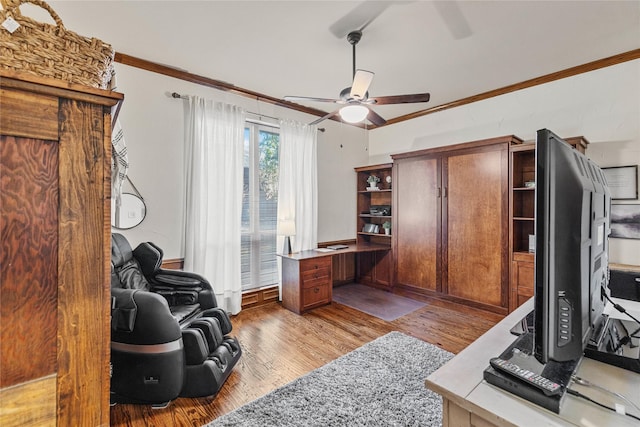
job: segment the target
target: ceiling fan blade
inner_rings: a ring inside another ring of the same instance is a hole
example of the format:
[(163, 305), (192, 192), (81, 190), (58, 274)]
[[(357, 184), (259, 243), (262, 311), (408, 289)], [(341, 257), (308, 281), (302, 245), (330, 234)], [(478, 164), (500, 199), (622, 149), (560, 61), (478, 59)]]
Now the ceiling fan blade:
[(363, 30), (385, 10), (394, 2), (390, 1), (363, 1), (353, 9), (341, 18), (332, 24), (329, 28), (330, 32), (337, 38), (344, 38), (350, 31), (357, 30)]
[(358, 69), (355, 73), (350, 93), (350, 98), (355, 99), (361, 100), (365, 98), (366, 94), (375, 74), (372, 72)]
[(462, 39), (470, 36), (472, 32), (468, 22), (460, 9), (457, 1), (453, 0), (448, 0), (444, 1), (434, 1), (433, 3), (436, 9), (441, 16), (445, 24), (455, 39)]
[(308, 124), (310, 125), (314, 125), (319, 123), (323, 121), (332, 117), (338, 113), (338, 110), (336, 110), (321, 117), (317, 119), (310, 123)]
[(399, 95), (393, 96), (386, 96), (370, 98), (373, 103), (377, 105), (394, 104), (412, 103), (416, 103), (427, 102), (430, 100), (430, 93), (422, 93), (420, 94)]
[(385, 124), (386, 124), (386, 120), (376, 113), (376, 112), (369, 108), (369, 112), (367, 116), (367, 119), (372, 123), (377, 126), (381, 126)]
[(342, 101), (337, 99), (319, 98), (314, 97), (294, 96), (285, 96), (283, 99), (286, 101), (293, 101), (291, 102), (300, 101), (306, 101), (321, 102), (338, 103)]

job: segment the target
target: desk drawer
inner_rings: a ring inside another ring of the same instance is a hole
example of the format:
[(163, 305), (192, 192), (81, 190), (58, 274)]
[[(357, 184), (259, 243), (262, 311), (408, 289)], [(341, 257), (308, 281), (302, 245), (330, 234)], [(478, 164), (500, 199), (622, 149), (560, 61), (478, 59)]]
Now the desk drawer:
[(301, 263), (300, 268), (301, 288), (306, 289), (331, 283), (331, 257), (325, 257), (320, 259), (306, 260)]
[(306, 288), (302, 290), (302, 306), (304, 310), (313, 306), (318, 305), (326, 304), (330, 302), (329, 291), (329, 286), (328, 282), (327, 284)]
[(331, 257), (329, 256), (325, 256), (323, 257), (310, 259), (300, 260), (300, 273), (322, 269), (327, 269), (331, 268), (332, 264)]
[(321, 269), (304, 272), (301, 273), (301, 288), (308, 288), (320, 285), (328, 284), (330, 281), (330, 268), (321, 268)]

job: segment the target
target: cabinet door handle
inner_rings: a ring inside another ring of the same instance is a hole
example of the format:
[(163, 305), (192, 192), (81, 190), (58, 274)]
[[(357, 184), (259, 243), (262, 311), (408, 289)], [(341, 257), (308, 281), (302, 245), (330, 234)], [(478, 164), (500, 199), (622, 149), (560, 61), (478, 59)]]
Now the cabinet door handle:
[(437, 197), (440, 198), (442, 194), (442, 188), (440, 187), (438, 187), (438, 192)]
[(319, 293), (319, 288), (317, 287), (314, 288), (314, 293)]
[(442, 197), (447, 198), (447, 187), (444, 187), (444, 196)]

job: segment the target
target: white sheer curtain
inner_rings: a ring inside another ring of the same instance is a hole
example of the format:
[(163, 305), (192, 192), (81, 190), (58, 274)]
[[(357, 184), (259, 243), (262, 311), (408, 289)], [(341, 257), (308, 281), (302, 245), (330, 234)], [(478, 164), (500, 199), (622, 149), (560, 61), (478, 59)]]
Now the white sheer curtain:
[[(295, 235), (291, 239), (291, 247), (293, 252), (317, 248), (317, 127), (290, 120), (280, 120), (280, 128), (278, 209), (278, 219), (279, 223), (294, 221), (295, 225)], [(284, 238), (280, 237), (279, 242)]]
[(233, 314), (241, 311), (241, 221), (243, 170), (243, 151), (245, 111), (238, 107), (193, 96), (189, 103), (185, 160), (186, 182), (185, 248), (184, 269), (204, 275), (212, 284), (219, 306)]

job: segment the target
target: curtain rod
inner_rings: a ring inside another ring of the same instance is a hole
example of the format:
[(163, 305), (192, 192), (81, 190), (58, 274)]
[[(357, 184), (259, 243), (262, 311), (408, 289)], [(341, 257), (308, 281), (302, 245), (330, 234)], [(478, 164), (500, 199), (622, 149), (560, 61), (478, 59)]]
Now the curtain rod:
[[(261, 120), (250, 119), (246, 119), (248, 122), (274, 128), (280, 128), (279, 124), (268, 123)], [(264, 117), (275, 120), (279, 121), (281, 119), (274, 117), (268, 115), (247, 111), (247, 113), (257, 116), (261, 118)], [(189, 95), (183, 95), (176, 92), (172, 92), (171, 97), (178, 99), (189, 99)], [(318, 131), (323, 132), (325, 131), (325, 128), (318, 128)]]

